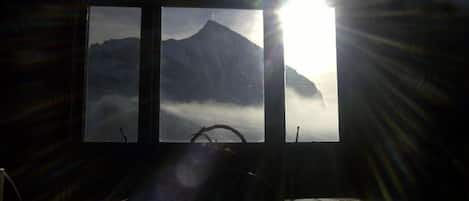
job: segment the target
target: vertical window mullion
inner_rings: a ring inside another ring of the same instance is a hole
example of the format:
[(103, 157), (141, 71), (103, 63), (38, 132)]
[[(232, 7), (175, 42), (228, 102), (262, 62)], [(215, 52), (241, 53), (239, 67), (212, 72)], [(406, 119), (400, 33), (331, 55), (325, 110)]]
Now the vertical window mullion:
[(153, 55), (155, 63), (152, 67), (154, 69), (153, 74), (153, 80), (152, 84), (153, 88), (153, 99), (154, 97), (153, 105), (154, 103), (152, 114), (154, 115), (152, 132), (154, 133), (152, 136), (152, 142), (158, 145), (159, 141), (159, 127), (160, 119), (159, 121), (160, 113), (160, 66), (161, 62), (160, 58), (161, 44), (161, 36), (162, 32), (161, 25), (161, 20), (162, 10), (160, 2), (152, 9), (153, 13), (153, 32), (154, 42), (153, 40), (154, 47), (152, 51), (151, 50), (151, 55)]
[(159, 17), (159, 14), (153, 5), (145, 5), (142, 10), (141, 42), (140, 54), (141, 60), (140, 83), (139, 116), (139, 133), (138, 142), (141, 144), (152, 144), (157, 141), (154, 132), (158, 117), (155, 113), (156, 107), (159, 107), (159, 99), (156, 98), (158, 90), (153, 83), (160, 77), (155, 76), (159, 68), (157, 57), (159, 54), (159, 46), (157, 46), (159, 40), (156, 38), (160, 31), (154, 26)]
[(270, 9), (268, 10), (264, 10), (264, 39), (265, 47), (264, 49), (265, 65), (264, 77), (265, 81), (265, 111), (266, 141), (267, 144), (277, 147), (283, 145), (285, 140), (285, 74), (282, 32), (276, 12)]
[(283, 149), (285, 142), (285, 78), (283, 43), (283, 39), (281, 26), (277, 11), (280, 7), (282, 1), (276, 0), (263, 0), (264, 8), (264, 61), (265, 68), (264, 72), (265, 102), (265, 129), (266, 133), (265, 148), (265, 153), (267, 164), (267, 169), (265, 177), (267, 181), (266, 183), (272, 184), (266, 191), (267, 200), (280, 201), (284, 199), (284, 158)]

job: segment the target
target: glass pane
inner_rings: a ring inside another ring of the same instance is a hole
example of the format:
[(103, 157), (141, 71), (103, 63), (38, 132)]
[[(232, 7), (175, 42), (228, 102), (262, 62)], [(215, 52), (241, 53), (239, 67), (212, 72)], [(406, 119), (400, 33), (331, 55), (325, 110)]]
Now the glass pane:
[(139, 88), (140, 28), (141, 11), (140, 8), (123, 7), (90, 7), (89, 13), (88, 49), (86, 75), (86, 115), (84, 141), (91, 142), (136, 142), (138, 133), (138, 94)]
[(321, 141), (339, 141), (338, 118), (337, 72), (336, 55), (335, 12), (335, 9), (328, 6), (325, 1), (297, 0), (288, 0), (280, 11), (281, 20), (284, 33), (284, 39), (286, 71), (286, 142), (295, 142), (298, 135), (298, 141), (302, 142)]
[[(160, 110), (160, 141), (167, 142), (190, 142), (191, 138), (202, 128), (217, 125), (225, 125), (203, 133), (196, 141), (231, 142), (240, 142), (242, 137), (248, 142), (260, 142), (264, 141), (263, 44), (263, 26), (262, 11), (256, 10), (221, 9), (187, 8), (175, 8), (163, 7), (162, 12), (162, 28), (160, 88), (161, 101)], [(228, 128), (233, 128), (240, 133), (241, 137)]]

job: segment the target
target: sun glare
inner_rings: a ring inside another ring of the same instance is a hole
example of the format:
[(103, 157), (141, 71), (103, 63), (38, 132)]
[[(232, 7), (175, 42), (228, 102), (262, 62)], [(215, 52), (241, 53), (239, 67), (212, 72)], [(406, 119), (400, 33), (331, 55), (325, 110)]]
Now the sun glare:
[(336, 72), (336, 63), (335, 18), (335, 9), (327, 5), (325, 0), (289, 0), (279, 12), (284, 33), (285, 59), (286, 64), (294, 68), (300, 73), (311, 79), (319, 76), (324, 73)]

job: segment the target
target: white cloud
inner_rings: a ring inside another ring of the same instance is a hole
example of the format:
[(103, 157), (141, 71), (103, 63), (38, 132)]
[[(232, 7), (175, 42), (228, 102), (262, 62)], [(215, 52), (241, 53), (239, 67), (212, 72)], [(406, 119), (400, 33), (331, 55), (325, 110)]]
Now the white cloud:
[[(207, 127), (216, 124), (228, 124), (241, 132), (249, 142), (256, 142), (263, 141), (264, 137), (264, 108), (261, 106), (242, 106), (230, 104), (224, 104), (211, 102), (173, 103), (166, 102), (161, 105), (162, 111), (188, 121), (192, 122), (191, 128), (185, 130), (177, 127), (178, 123), (174, 123), (171, 119), (160, 118), (160, 134), (161, 140), (166, 141), (188, 142), (192, 134), (199, 130), (203, 126)], [(296, 127), (300, 125), (300, 141), (339, 141), (338, 128), (338, 109), (337, 104), (329, 103), (325, 108), (322, 101), (315, 99), (302, 97), (292, 90), (287, 90), (286, 93), (286, 132), (288, 141), (294, 141), (296, 134)], [(209, 134), (219, 141), (238, 142), (240, 141), (225, 131), (216, 132)], [(182, 134), (186, 138), (180, 138)], [(168, 130), (172, 133), (166, 132)]]

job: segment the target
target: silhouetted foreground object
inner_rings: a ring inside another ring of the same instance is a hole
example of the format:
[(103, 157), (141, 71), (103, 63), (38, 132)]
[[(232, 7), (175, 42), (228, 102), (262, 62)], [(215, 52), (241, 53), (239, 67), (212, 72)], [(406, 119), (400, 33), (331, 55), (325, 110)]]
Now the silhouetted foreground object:
[(4, 168), (0, 168), (0, 201), (3, 201), (4, 195), (3, 196), (4, 190), (4, 179), (5, 177), (7, 181), (9, 181), (13, 188), (19, 201), (21, 201), (23, 200), (21, 194), (20, 194), (18, 189), (15, 183), (11, 177), (7, 174)]
[(193, 136), (190, 141), (192, 143), (193, 143), (201, 136), (205, 136), (211, 142), (212, 142), (210, 137), (205, 134), (205, 132), (208, 132), (215, 129), (223, 129), (231, 131), (234, 134), (240, 139), (242, 143), (247, 143), (247, 141), (243, 135), (237, 130), (227, 125), (212, 125), (214, 126), (207, 127), (203, 127), (195, 134)]

